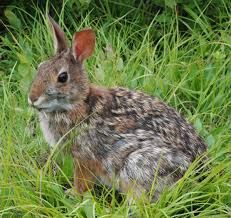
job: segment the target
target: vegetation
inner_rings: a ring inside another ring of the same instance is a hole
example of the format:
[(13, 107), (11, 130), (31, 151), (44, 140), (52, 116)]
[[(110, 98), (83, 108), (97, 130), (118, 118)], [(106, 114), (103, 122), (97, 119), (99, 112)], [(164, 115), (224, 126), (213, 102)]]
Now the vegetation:
[(194, 163), (182, 179), (173, 187), (166, 189), (157, 202), (147, 203), (141, 199), (131, 206), (135, 217), (229, 217), (231, 213), (231, 98), (231, 2), (223, 0), (215, 1), (166, 1), (163, 5), (162, 1), (100, 1), (82, 1), (66, 0), (60, 8), (60, 1), (47, 2), (39, 6), (33, 0), (30, 5), (19, 2), (5, 8), (3, 17), (5, 32), (0, 37), (0, 173), (0, 217), (11, 217), (125, 217), (129, 214), (128, 196), (117, 197), (114, 189), (109, 190), (102, 186), (99, 193), (95, 193), (98, 189), (81, 197), (73, 195), (65, 190), (72, 186), (72, 160), (70, 155), (57, 145), (51, 152), (42, 137), (35, 112), (27, 105), (27, 90), (36, 70), (38, 63), (52, 55), (52, 40), (46, 16), (48, 10), (64, 29), (70, 40), (73, 33), (85, 27), (92, 27), (97, 33), (97, 45), (93, 57), (86, 62), (86, 68), (92, 82), (106, 87), (121, 86), (138, 89), (162, 99), (177, 109), (193, 123), (199, 133), (203, 136), (209, 147), (208, 160), (199, 170)]

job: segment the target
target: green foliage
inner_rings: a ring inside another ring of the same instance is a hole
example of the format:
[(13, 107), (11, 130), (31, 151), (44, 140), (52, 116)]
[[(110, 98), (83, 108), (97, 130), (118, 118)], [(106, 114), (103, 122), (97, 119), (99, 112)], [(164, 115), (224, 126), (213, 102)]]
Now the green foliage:
[(231, 192), (230, 185), (231, 171), (230, 167), (231, 163), (231, 123), (231, 61), (230, 52), (231, 44), (230, 1), (184, 1), (180, 0), (172, 1), (127, 1), (125, 5), (124, 1), (81, 1), (67, 0), (60, 8), (60, 1), (45, 2), (41, 3), (34, 1), (30, 4), (17, 1), (17, 7), (9, 6), (5, 9), (5, 24), (6, 33), (0, 36), (0, 127), (0, 205), (0, 214), (4, 217), (41, 217), (45, 216), (56, 217), (126, 217), (129, 211), (128, 202), (128, 197), (124, 196), (119, 202), (115, 191), (101, 187), (102, 193), (88, 193), (82, 198), (65, 191), (72, 186), (73, 181), (72, 168), (72, 159), (65, 147), (61, 148), (58, 145), (50, 152), (40, 131), (37, 118), (27, 104), (27, 90), (36, 70), (38, 64), (53, 54), (51, 35), (45, 14), (48, 10), (65, 30), (70, 41), (73, 33), (82, 28), (91, 26), (96, 32), (97, 38), (96, 51), (91, 59), (85, 64), (89, 77), (94, 83), (108, 87), (117, 86), (123, 86), (144, 91), (152, 95), (156, 95), (176, 108), (192, 122), (198, 131), (205, 139), (209, 146), (209, 161), (199, 170), (194, 163), (182, 179), (173, 187), (168, 188), (161, 196), (158, 202), (152, 203), (146, 203), (142, 198), (132, 206), (132, 211), (139, 217), (193, 217), (198, 215), (202, 217), (227, 217), (231, 214), (230, 204)]

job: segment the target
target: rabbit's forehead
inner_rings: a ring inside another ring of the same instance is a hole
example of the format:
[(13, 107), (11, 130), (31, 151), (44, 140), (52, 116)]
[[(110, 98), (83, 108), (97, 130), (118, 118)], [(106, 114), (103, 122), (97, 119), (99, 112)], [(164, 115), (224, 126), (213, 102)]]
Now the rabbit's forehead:
[(66, 57), (54, 57), (49, 60), (41, 62), (38, 66), (38, 72), (45, 73), (59, 73), (60, 70), (68, 70), (69, 63), (69, 59)]

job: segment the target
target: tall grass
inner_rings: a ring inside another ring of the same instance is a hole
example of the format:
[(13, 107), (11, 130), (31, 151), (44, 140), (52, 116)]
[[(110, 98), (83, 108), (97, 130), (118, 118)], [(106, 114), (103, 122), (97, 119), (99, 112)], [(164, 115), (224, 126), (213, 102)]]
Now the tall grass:
[[(186, 116), (188, 120), (194, 124), (198, 132), (202, 135), (209, 146), (209, 161), (199, 170), (193, 164), (182, 179), (173, 187), (167, 188), (156, 203), (146, 203), (141, 199), (134, 203), (132, 211), (139, 217), (193, 217), (199, 215), (203, 217), (227, 217), (231, 215), (231, 166), (231, 125), (230, 121), (231, 109), (231, 27), (230, 20), (226, 23), (211, 27), (201, 8), (199, 14), (186, 8), (191, 17), (187, 17), (195, 26), (187, 26), (186, 18), (173, 16), (171, 22), (163, 28), (154, 29), (159, 26), (157, 14), (147, 25), (140, 26), (139, 19), (144, 13), (132, 7), (129, 12), (118, 18), (114, 18), (107, 6), (101, 8), (104, 15), (102, 19), (97, 19), (90, 13), (86, 13), (77, 19), (66, 7), (64, 2), (61, 10), (56, 15), (56, 19), (64, 29), (70, 40), (73, 33), (82, 28), (91, 26), (97, 33), (97, 45), (93, 57), (87, 61), (86, 66), (90, 80), (95, 83), (106, 87), (123, 86), (133, 89), (138, 89), (158, 97), (167, 102)], [(37, 118), (32, 109), (27, 106), (27, 90), (35, 72), (38, 63), (52, 55), (52, 40), (45, 13), (35, 6), (35, 12), (33, 16), (21, 8), (9, 8), (5, 13), (11, 24), (6, 26), (8, 32), (1, 37), (0, 55), (2, 59), (0, 65), (0, 112), (0, 215), (4, 217), (105, 217), (124, 217), (129, 214), (128, 199), (125, 195), (119, 203), (114, 190), (101, 187), (101, 193), (86, 193), (83, 198), (64, 191), (72, 185), (72, 160), (70, 155), (64, 153), (58, 148), (50, 152), (40, 131)], [(230, 4), (221, 1), (225, 9), (220, 16), (230, 18)], [(178, 26), (183, 24), (188, 28), (183, 35)], [(133, 20), (126, 18), (133, 13)]]

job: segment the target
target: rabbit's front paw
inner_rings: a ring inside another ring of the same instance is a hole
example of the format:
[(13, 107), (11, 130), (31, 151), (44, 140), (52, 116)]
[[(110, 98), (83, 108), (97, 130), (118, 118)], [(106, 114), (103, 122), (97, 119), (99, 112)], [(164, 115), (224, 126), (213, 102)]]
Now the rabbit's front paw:
[(93, 176), (91, 171), (79, 162), (77, 162), (75, 166), (74, 179), (74, 185), (77, 193), (81, 195), (85, 192), (91, 189), (94, 185), (94, 176)]
[(77, 181), (75, 183), (76, 192), (81, 195), (85, 192), (90, 190), (93, 186), (91, 181), (87, 181), (82, 179), (77, 179)]

